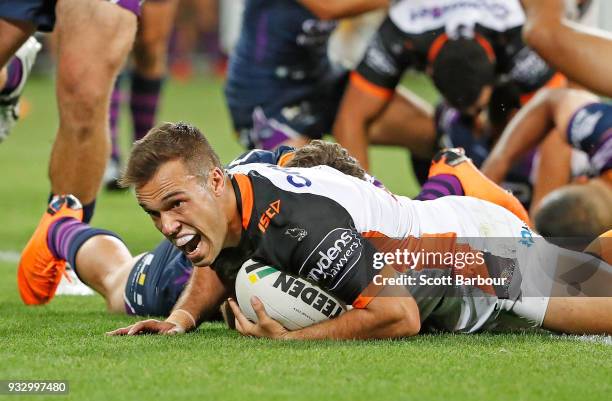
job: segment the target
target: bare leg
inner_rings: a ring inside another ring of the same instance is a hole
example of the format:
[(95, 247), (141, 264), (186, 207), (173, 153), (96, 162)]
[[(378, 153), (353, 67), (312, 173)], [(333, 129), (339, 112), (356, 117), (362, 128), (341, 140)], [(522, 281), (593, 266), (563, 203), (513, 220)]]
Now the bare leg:
[(148, 78), (162, 78), (166, 73), (168, 45), (169, 37), (173, 26), (178, 4), (178, 0), (167, 0), (162, 2), (147, 2), (143, 5), (141, 21), (142, 21), (134, 46), (134, 60), (136, 69), (141, 76)]
[(109, 154), (108, 118), (110, 97), (116, 76), (132, 45), (136, 29), (136, 16), (127, 10), (108, 2), (93, 0), (59, 0), (57, 7), (58, 61), (57, 97), (60, 114), (60, 126), (52, 151), (49, 172), (53, 193), (73, 193), (86, 205), (95, 199)]
[(406, 148), (413, 154), (421, 158), (429, 158), (433, 155), (436, 135), (433, 114), (433, 108), (426, 102), (405, 88), (399, 87), (381, 116), (372, 122), (367, 133), (371, 144), (401, 146)]
[(551, 298), (549, 302), (543, 324), (544, 328), (555, 331), (571, 334), (612, 334), (612, 298), (580, 297), (574, 297), (570, 298)]
[(9, 59), (34, 32), (36, 27), (32, 23), (10, 20), (0, 19), (0, 66), (5, 66)]
[(133, 257), (124, 243), (112, 236), (101, 235), (92, 237), (84, 243), (78, 251), (76, 258), (77, 271), (81, 280), (105, 298), (108, 310), (115, 313), (125, 313), (123, 296), (129, 273), (139, 257)]

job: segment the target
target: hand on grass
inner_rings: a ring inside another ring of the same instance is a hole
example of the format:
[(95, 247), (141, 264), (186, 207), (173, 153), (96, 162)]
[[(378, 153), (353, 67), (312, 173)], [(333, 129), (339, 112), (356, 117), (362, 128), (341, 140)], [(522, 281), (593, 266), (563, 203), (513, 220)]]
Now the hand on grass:
[(165, 321), (161, 321), (153, 319), (148, 319), (123, 328), (120, 328), (106, 333), (107, 335), (114, 336), (132, 335), (151, 334), (157, 334), (168, 335), (181, 334), (185, 332), (185, 329), (174, 323)]

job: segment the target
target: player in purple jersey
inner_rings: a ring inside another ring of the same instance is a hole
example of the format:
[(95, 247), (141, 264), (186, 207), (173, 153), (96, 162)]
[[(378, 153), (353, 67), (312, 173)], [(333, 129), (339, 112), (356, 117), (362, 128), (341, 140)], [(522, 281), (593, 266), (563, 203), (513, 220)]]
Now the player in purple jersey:
[(322, 2), (318, 0), (247, 0), (245, 6), (240, 35), (229, 61), (225, 95), (234, 128), (243, 145), (248, 148), (273, 149), (280, 145), (301, 146), (313, 139), (317, 139), (330, 132), (337, 108), (345, 86), (347, 75), (346, 70), (328, 59), (328, 38), (336, 26), (336, 19), (352, 16), (389, 5), (387, 0), (359, 0)]

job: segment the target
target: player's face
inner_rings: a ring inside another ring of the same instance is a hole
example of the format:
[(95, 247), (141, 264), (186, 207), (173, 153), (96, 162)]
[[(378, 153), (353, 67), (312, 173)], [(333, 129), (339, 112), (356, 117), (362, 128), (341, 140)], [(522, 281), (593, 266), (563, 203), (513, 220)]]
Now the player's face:
[(136, 195), (140, 205), (151, 217), (157, 229), (169, 240), (182, 251), (195, 266), (207, 266), (211, 264), (222, 249), (228, 229), (228, 219), (224, 212), (221, 200), (226, 183), (223, 171), (217, 168), (211, 169), (206, 179), (192, 174), (181, 160), (164, 163), (151, 180), (145, 184), (136, 188)]

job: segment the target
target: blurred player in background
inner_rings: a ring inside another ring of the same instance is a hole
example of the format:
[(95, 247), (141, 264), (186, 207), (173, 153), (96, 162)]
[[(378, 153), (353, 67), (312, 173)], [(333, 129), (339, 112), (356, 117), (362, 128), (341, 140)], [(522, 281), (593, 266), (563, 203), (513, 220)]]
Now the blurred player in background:
[(506, 129), (482, 168), (483, 173), (498, 183), (503, 180), (513, 162), (545, 140), (568, 144), (587, 153), (591, 164), (593, 178), (584, 183), (571, 184), (567, 166), (559, 165), (558, 153), (563, 150), (557, 147), (557, 152), (542, 156), (553, 160), (544, 162), (543, 177), (555, 183), (548, 192), (541, 194), (543, 201), (532, 209), (536, 229), (543, 235), (553, 237), (579, 237), (593, 239), (612, 228), (612, 105), (602, 102), (598, 97), (586, 91), (574, 89), (554, 89), (540, 92), (519, 112)]
[[(567, 15), (566, 2), (562, 0), (521, 0), (526, 12), (527, 19), (523, 29), (523, 36), (527, 44), (536, 51), (545, 60), (564, 74), (571, 80), (597, 93), (608, 96), (612, 96), (612, 81), (604, 78), (610, 75), (612, 62), (612, 34), (602, 30), (589, 28), (563, 17)], [(577, 4), (590, 2), (580, 1)]]
[[(8, 61), (4, 60), (0, 60), (0, 65), (5, 66), (0, 69), (0, 142), (2, 142), (8, 135), (19, 117), (19, 100), (25, 86), (27, 79), (41, 46), (34, 37), (29, 37)], [(5, 23), (0, 20), (0, 26)]]
[[(129, 101), (134, 141), (142, 138), (154, 126), (164, 79), (167, 73), (169, 40), (171, 35), (179, 0), (148, 0), (143, 5), (133, 50), (133, 68), (125, 75), (129, 77)], [(121, 89), (122, 75), (116, 81), (111, 98), (110, 111), (111, 156), (106, 168), (104, 179), (104, 183), (107, 189), (119, 189), (117, 182), (120, 175), (121, 155), (118, 137), (118, 128), (121, 100), (126, 95)]]
[(133, 43), (140, 6), (137, 0), (102, 1), (96, 0), (62, 0), (54, 1), (32, 0), (22, 1), (8, 0), (0, 3), (0, 61), (3, 65), (12, 54), (35, 30), (50, 31), (55, 25), (58, 43), (57, 96), (60, 123), (51, 154), (49, 173), (52, 194), (73, 193), (84, 203), (84, 220), (89, 221), (93, 214), (95, 202), (109, 154), (108, 120), (110, 96), (115, 78)]
[[(516, 94), (516, 102), (522, 104), (540, 87), (548, 85), (563, 85), (565, 81), (521, 41), (521, 29), (525, 19), (519, 1), (466, 2), (454, 0), (421, 1), (401, 0), (390, 8), (389, 15), (372, 40), (361, 63), (353, 73), (334, 126), (334, 136), (344, 146), (367, 168), (368, 164), (367, 148), (369, 143), (377, 144), (400, 145), (412, 150), (418, 156), (424, 152), (432, 152), (436, 143), (436, 129), (446, 140), (444, 146), (462, 146), (478, 166), (485, 158), (490, 139), (487, 127), (491, 125), (482, 112), (488, 108), (497, 84), (512, 85)], [(433, 113), (425, 111), (414, 95), (406, 96), (396, 90), (403, 74), (407, 69), (415, 69), (431, 76), (443, 99), (436, 112), (435, 126)], [(373, 129), (385, 115), (396, 107), (400, 110), (398, 119), (402, 123)], [(505, 104), (498, 104), (497, 121), (505, 121)], [(422, 168), (417, 170), (417, 175), (422, 182), (424, 176)], [(421, 118), (407, 118), (415, 115)]]
[(283, 144), (298, 147), (331, 131), (331, 127), (346, 81), (346, 70), (328, 59), (328, 43), (330, 35), (336, 26), (336, 19), (352, 16), (388, 6), (388, 0), (367, 1), (363, 0), (339, 1), (295, 0), (246, 0), (240, 36), (230, 56), (225, 94), (234, 128), (246, 148), (272, 149)]

